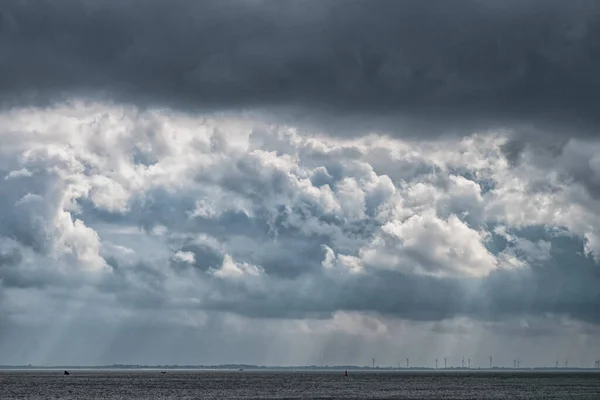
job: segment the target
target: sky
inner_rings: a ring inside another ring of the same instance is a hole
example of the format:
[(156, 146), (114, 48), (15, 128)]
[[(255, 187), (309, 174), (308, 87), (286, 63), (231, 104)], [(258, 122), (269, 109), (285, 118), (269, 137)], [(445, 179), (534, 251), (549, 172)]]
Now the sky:
[(600, 77), (600, 4), (596, 0), (446, 1), (329, 0), (147, 1), (142, 9), (138, 1), (23, 0), (0, 3), (0, 364), (70, 365), (149, 364), (369, 365), (375, 356), (377, 365), (435, 366), (435, 358), (455, 366), (470, 358), (473, 366), (501, 365), (554, 366), (557, 359), (572, 366), (593, 366), (600, 354)]

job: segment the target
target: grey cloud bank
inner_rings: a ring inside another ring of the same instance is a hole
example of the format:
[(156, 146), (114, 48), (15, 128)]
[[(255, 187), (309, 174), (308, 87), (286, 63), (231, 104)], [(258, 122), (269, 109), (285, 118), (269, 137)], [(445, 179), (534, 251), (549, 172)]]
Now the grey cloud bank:
[(113, 0), (99, 3), (71, 0), (62, 2), (40, 1), (5, 2), (0, 8), (1, 96), (4, 104), (45, 104), (75, 96), (109, 99), (143, 105), (159, 105), (191, 110), (262, 109), (285, 121), (291, 120), (318, 128), (357, 134), (369, 128), (407, 135), (435, 134), (512, 127), (524, 130), (544, 130), (569, 135), (593, 135), (597, 128), (598, 81), (600, 28), (600, 7), (596, 1), (440, 1), (406, 2), (381, 0), (371, 1), (253, 1), (227, 2), (148, 1), (141, 8), (137, 2)]

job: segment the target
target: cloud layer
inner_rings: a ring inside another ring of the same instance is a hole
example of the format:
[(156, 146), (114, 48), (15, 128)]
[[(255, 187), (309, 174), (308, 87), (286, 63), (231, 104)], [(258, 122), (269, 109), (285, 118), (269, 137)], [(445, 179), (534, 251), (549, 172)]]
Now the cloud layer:
[(0, 9), (2, 69), (0, 80), (4, 104), (50, 102), (73, 95), (189, 109), (258, 109), (271, 113), (275, 106), (278, 118), (322, 130), (325, 124), (340, 134), (360, 134), (358, 127), (381, 129), (394, 134), (419, 135), (513, 127), (526, 131), (551, 130), (564, 135), (592, 135), (597, 129), (598, 89), (600, 8), (596, 1), (533, 1), (507, 2), (480, 0), (464, 1), (458, 4), (441, 1), (422, 3), (387, 1), (326, 1), (322, 2), (250, 0), (232, 4), (219, 2), (148, 1), (142, 9), (136, 2), (112, 0), (100, 3), (70, 0), (59, 3), (48, 1), (25, 1), (4, 3)]

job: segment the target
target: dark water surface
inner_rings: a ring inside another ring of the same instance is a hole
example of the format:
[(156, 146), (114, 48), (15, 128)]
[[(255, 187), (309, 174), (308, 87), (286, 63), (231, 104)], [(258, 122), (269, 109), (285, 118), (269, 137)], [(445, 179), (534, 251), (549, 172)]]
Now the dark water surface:
[(98, 370), (72, 370), (70, 376), (63, 376), (63, 371), (43, 370), (29, 371), (0, 371), (0, 399), (109, 399), (113, 400), (138, 399), (595, 399), (600, 400), (600, 373), (582, 372), (350, 372), (348, 377), (344, 377), (342, 372), (262, 372), (246, 371), (240, 372), (180, 371), (168, 370), (165, 375), (158, 371), (120, 370), (116, 371)]

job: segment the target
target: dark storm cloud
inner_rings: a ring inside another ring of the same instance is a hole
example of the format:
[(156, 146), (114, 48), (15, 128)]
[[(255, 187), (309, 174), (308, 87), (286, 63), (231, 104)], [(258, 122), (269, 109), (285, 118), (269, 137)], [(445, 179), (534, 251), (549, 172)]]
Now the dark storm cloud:
[(0, 82), (2, 101), (7, 105), (53, 102), (72, 96), (98, 96), (145, 105), (161, 105), (192, 109), (255, 108), (284, 107), (299, 121), (312, 120), (321, 113), (320, 121), (334, 123), (339, 112), (357, 116), (347, 126), (369, 127), (380, 117), (398, 116), (416, 131), (463, 128), (488, 128), (524, 122), (559, 129), (569, 127), (568, 135), (587, 131), (598, 122), (600, 51), (600, 5), (595, 1), (437, 1), (405, 2), (389, 0), (357, 1), (249, 1), (227, 2), (149, 1), (144, 3), (114, 0), (99, 2), (68, 0), (3, 2), (0, 8)]

